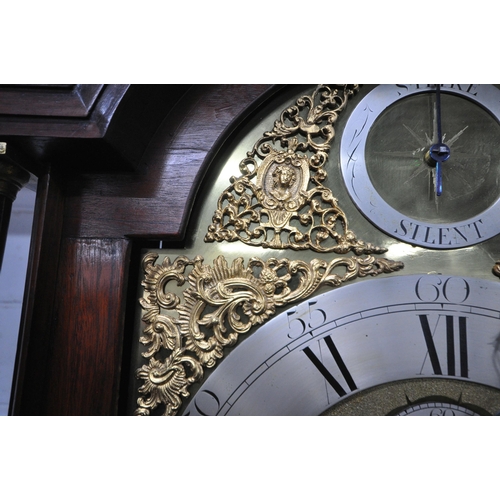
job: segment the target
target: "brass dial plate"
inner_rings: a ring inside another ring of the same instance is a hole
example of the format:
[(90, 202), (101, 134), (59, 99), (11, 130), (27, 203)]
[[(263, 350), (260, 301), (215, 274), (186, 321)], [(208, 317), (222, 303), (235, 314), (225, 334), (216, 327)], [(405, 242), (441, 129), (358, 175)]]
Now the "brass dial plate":
[[(326, 293), (289, 310), (267, 323), (230, 353), (200, 389), (186, 409), (185, 414), (250, 415), (319, 415), (334, 405), (362, 391), (398, 380), (435, 378), (445, 384), (444, 380), (456, 380), (466, 384), (478, 384), (500, 389), (500, 283), (457, 276), (416, 275), (412, 276), (396, 276), (361, 282)], [(500, 411), (500, 394), (496, 392), (496, 406)], [(443, 385), (447, 398), (449, 386)], [(436, 395), (432, 390), (428, 395)]]

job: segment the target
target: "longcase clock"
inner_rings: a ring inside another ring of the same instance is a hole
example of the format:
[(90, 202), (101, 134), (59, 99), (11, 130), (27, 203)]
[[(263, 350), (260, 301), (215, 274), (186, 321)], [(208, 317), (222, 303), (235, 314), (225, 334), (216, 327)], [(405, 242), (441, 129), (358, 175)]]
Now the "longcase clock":
[(493, 415), (500, 412), (500, 289), (495, 262), (500, 256), (500, 88), (496, 85), (456, 84), (330, 85), (287, 89), (233, 137), (231, 145), (216, 155), (191, 219), (190, 238), (184, 249), (145, 249), (142, 261), (130, 412), (139, 415), (333, 415), (464, 416)]

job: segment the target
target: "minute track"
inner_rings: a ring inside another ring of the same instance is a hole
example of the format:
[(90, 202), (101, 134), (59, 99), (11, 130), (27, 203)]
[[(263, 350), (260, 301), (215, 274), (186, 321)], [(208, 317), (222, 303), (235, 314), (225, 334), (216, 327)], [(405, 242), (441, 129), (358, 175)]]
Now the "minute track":
[[(394, 277), (354, 284), (316, 297), (316, 306), (326, 313), (325, 324), (294, 339), (287, 337), (288, 319), (285, 313), (270, 321), (242, 343), (221, 364), (215, 376), (209, 377), (202, 389), (215, 394), (220, 402), (217, 415), (301, 415), (320, 414), (347, 397), (394, 380), (412, 379), (416, 381), (434, 377), (444, 380), (459, 380), (500, 388), (500, 378), (495, 369), (499, 354), (494, 347), (500, 328), (500, 283), (457, 276), (416, 275)], [(467, 327), (467, 360), (464, 365), (463, 341), (459, 338), (464, 335)], [(421, 322), (427, 322), (432, 341), (426, 341)], [(196, 396), (187, 409), (190, 415), (196, 414)], [(333, 355), (328, 343), (333, 344), (339, 357)], [(305, 303), (303, 313), (310, 314), (310, 306)], [(433, 361), (429, 355), (431, 345), (435, 352)], [(442, 367), (436, 371), (436, 358)], [(455, 357), (454, 365), (448, 360)], [(455, 339), (450, 343), (451, 332)], [(236, 366), (239, 375), (235, 380)]]

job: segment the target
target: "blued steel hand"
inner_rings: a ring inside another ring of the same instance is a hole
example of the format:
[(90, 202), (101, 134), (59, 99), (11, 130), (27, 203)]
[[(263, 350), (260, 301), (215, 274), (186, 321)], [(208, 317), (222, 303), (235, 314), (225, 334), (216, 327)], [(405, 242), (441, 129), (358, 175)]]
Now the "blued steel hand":
[(429, 156), (435, 166), (435, 186), (436, 196), (441, 196), (443, 188), (442, 185), (442, 163), (449, 159), (450, 155), (450, 149), (447, 145), (443, 143), (442, 137), (441, 120), (441, 109), (440, 88), (440, 84), (436, 84), (436, 98), (435, 102), (436, 124), (437, 134), (436, 143), (431, 146), (429, 150)]

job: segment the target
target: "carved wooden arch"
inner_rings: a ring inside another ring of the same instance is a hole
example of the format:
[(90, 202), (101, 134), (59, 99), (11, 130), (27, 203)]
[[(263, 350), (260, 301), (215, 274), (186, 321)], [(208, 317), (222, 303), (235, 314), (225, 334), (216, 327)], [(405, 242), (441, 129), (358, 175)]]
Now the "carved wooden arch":
[[(242, 121), (255, 106), (277, 91), (279, 87), (253, 85), (196, 85), (179, 88), (169, 100), (170, 86), (130, 86), (117, 109), (124, 113), (112, 117), (108, 129), (117, 138), (122, 138), (120, 154), (111, 170), (108, 155), (99, 155), (99, 139), (78, 139), (78, 154), (72, 154), (75, 140), (55, 131), (51, 138), (40, 137), (40, 130), (30, 129), (30, 124), (22, 120), (23, 135), (8, 127), (14, 116), (0, 117), (2, 134), (26, 152), (38, 168), (39, 184), (26, 300), (23, 316), (11, 407), (11, 414), (36, 415), (109, 415), (120, 413), (120, 391), (126, 390), (124, 354), (131, 327), (126, 312), (129, 271), (135, 243), (150, 239), (180, 241), (183, 237), (193, 196), (202, 178), (207, 159), (221, 144), (223, 133)], [(140, 143), (147, 145), (141, 154), (135, 149), (131, 130), (141, 134)], [(162, 107), (148, 97), (152, 91), (155, 96), (166, 94)], [(148, 120), (161, 118), (158, 126), (151, 128)], [(80, 161), (86, 153), (91, 154), (92, 161)], [(38, 127), (45, 117), (35, 120)], [(160, 189), (156, 179), (163, 180)]]

